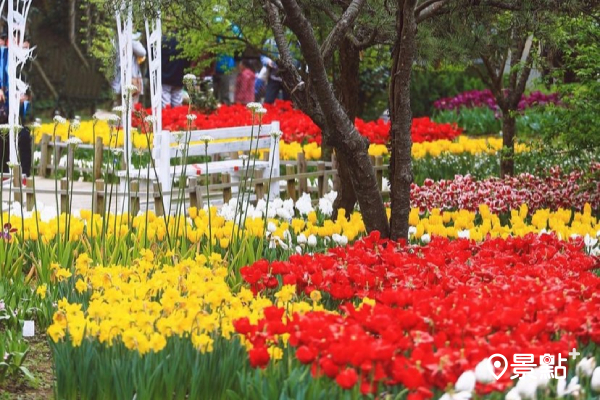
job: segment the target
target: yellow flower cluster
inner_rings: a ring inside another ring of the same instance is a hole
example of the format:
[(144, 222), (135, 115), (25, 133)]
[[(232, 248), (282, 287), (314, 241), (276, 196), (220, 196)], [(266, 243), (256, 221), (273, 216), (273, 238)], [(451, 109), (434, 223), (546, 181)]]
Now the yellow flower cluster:
[[(96, 138), (101, 138), (104, 146), (115, 147), (123, 147), (125, 138), (123, 130), (116, 131), (111, 129), (107, 121), (99, 120), (97, 121), (82, 121), (78, 129), (71, 132), (71, 135), (80, 139), (85, 144), (94, 144), (94, 129)], [(42, 138), (43, 134), (48, 134), (53, 138), (54, 131), (55, 132), (57, 141), (66, 141), (69, 136), (69, 124), (58, 124), (55, 131), (55, 123), (47, 123), (42, 125), (34, 131), (34, 135), (35, 143), (39, 144)], [(152, 144), (153, 139), (152, 134), (146, 135), (139, 132), (136, 128), (132, 128), (132, 141), (135, 148), (148, 149), (148, 143)]]
[(208, 259), (203, 255), (198, 255), (193, 259), (185, 259), (173, 265), (158, 263), (150, 250), (146, 250), (130, 265), (93, 266), (90, 257), (83, 253), (76, 260), (74, 273), (77, 277), (76, 290), (89, 296), (89, 302), (86, 309), (81, 303), (69, 303), (65, 298), (58, 302), (58, 308), (53, 317), (53, 322), (47, 332), (55, 343), (68, 338), (75, 347), (80, 346), (83, 340), (96, 340), (108, 346), (121, 341), (126, 348), (140, 353), (159, 352), (165, 347), (169, 336), (189, 338), (199, 352), (212, 352), (215, 338), (219, 336), (229, 340), (235, 332), (233, 321), (245, 317), (254, 324), (264, 317), (264, 308), (275, 305), (285, 308), (287, 313), (284, 318), (294, 313), (324, 309), (313, 299), (312, 304), (296, 300), (296, 290), (294, 286), (285, 286), (275, 295), (277, 303), (260, 296), (255, 296), (248, 289), (242, 288), (237, 294), (232, 291), (225, 279), (228, 274), (219, 254), (214, 254)]
[(591, 208), (587, 204), (582, 213), (561, 209), (554, 212), (545, 209), (536, 211), (531, 217), (531, 223), (527, 222), (528, 208), (524, 203), (519, 210), (511, 210), (510, 220), (508, 224), (503, 225), (498, 216), (491, 213), (487, 205), (480, 205), (478, 213), (465, 210), (455, 211), (441, 211), (435, 208), (426, 216), (421, 217), (418, 209), (412, 209), (409, 218), (409, 224), (416, 228), (415, 238), (420, 239), (424, 233), (432, 235), (454, 238), (459, 237), (459, 231), (468, 231), (470, 240), (482, 241), (489, 235), (493, 238), (500, 237), (505, 238), (510, 235), (521, 237), (529, 233), (539, 233), (545, 231), (553, 231), (562, 238), (567, 239), (573, 235), (584, 236), (588, 234), (594, 238), (600, 229), (600, 221), (591, 215)]
[[(471, 138), (460, 135), (456, 141), (444, 140), (440, 140), (429, 142), (413, 143), (412, 148), (412, 154), (415, 159), (419, 159), (428, 156), (433, 157), (437, 157), (443, 154), (461, 154), (468, 153), (472, 155), (483, 154), (495, 154), (502, 149), (502, 138)], [(281, 141), (280, 148), (281, 159), (286, 160), (296, 160), (298, 153), (304, 152), (306, 160), (319, 160), (321, 156), (321, 150), (316, 143), (311, 143), (303, 146), (299, 143), (295, 142), (287, 144)], [(387, 156), (389, 153), (386, 145), (379, 144), (371, 144), (369, 147), (369, 155), (374, 156)], [(523, 144), (516, 144), (515, 149), (517, 153), (524, 152), (528, 150), (527, 146)]]

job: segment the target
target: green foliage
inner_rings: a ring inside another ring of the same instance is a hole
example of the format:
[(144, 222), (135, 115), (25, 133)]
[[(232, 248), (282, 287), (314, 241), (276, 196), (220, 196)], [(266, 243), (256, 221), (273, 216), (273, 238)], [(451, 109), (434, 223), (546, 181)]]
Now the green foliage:
[[(29, 350), (29, 346), (23, 338), (15, 334), (9, 330), (5, 331), (0, 331), (0, 384), (2, 384), (5, 379), (17, 375), (24, 375), (30, 382), (35, 382), (35, 378), (28, 369), (23, 365)], [(4, 312), (0, 311), (0, 322), (2, 321)]]
[(445, 97), (450, 97), (467, 90), (483, 89), (484, 86), (480, 79), (473, 75), (469, 70), (448, 66), (437, 69), (433, 69), (419, 66), (414, 66), (411, 78), (411, 105), (413, 117), (428, 116), (432, 115), (434, 111), (433, 103), (440, 98)]
[(487, 107), (468, 108), (462, 107), (458, 111), (452, 110), (444, 110), (436, 111), (433, 120), (439, 123), (456, 123), (459, 127), (463, 129), (465, 134), (477, 136), (484, 135), (497, 134), (501, 129), (501, 120), (497, 118), (496, 113)]

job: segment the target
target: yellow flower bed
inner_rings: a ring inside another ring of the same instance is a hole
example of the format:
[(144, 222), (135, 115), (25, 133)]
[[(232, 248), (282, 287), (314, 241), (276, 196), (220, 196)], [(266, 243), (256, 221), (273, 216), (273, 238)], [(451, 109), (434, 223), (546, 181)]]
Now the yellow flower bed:
[[(495, 154), (502, 149), (502, 138), (470, 138), (466, 136), (459, 136), (457, 141), (441, 140), (431, 142), (413, 143), (412, 148), (412, 152), (413, 158), (418, 159), (428, 156), (437, 157), (443, 154), (461, 154), (468, 153), (473, 155), (482, 154)], [(311, 143), (304, 146), (296, 142), (288, 143), (280, 142), (280, 154), (282, 159), (287, 160), (297, 160), (297, 154), (304, 151), (307, 160), (319, 160), (321, 156), (321, 148), (315, 143)], [(387, 146), (379, 144), (371, 144), (369, 147), (369, 155), (374, 156), (386, 156), (389, 154)], [(523, 152), (528, 150), (527, 146), (523, 144), (516, 144), (515, 151), (518, 153)]]
[(259, 295), (255, 297), (249, 289), (241, 288), (238, 294), (233, 292), (225, 280), (228, 272), (219, 254), (214, 254), (208, 259), (203, 255), (198, 255), (193, 259), (185, 259), (172, 265), (156, 259), (151, 250), (146, 249), (131, 265), (94, 266), (87, 254), (80, 255), (75, 262), (76, 291), (83, 295), (89, 295), (89, 304), (85, 310), (80, 302), (71, 303), (64, 299), (60, 300), (48, 333), (54, 342), (65, 340), (67, 333), (73, 346), (79, 347), (84, 339), (97, 341), (110, 347), (119, 340), (129, 349), (144, 354), (150, 351), (159, 352), (164, 348), (169, 337), (174, 336), (190, 338), (195, 348), (201, 352), (212, 352), (215, 334), (229, 340), (234, 332), (233, 320), (245, 317), (255, 324), (263, 317), (265, 308), (274, 305), (285, 308), (288, 316), (296, 312), (323, 309), (315, 299), (310, 303), (296, 300), (295, 287), (284, 286), (275, 296), (276, 303)]
[[(583, 213), (560, 209), (554, 212), (545, 209), (536, 211), (530, 218), (531, 222), (527, 222), (527, 214), (528, 210), (526, 205), (522, 205), (520, 210), (511, 210), (509, 224), (502, 224), (499, 216), (491, 213), (487, 205), (480, 205), (477, 213), (464, 210), (456, 211), (441, 211), (435, 208), (427, 216), (420, 216), (418, 209), (412, 209), (409, 218), (409, 225), (416, 227), (415, 237), (420, 239), (424, 233), (451, 238), (458, 238), (460, 231), (469, 231), (469, 238), (479, 242), (483, 241), (489, 234), (491, 238), (514, 236), (522, 237), (529, 233), (554, 232), (562, 239), (568, 239), (573, 235), (585, 236), (587, 234), (594, 238), (600, 230), (600, 222), (591, 215), (591, 207), (586, 206)], [(475, 222), (479, 215), (481, 222)]]
[[(456, 154), (468, 153), (473, 155), (480, 154), (496, 154), (502, 147), (502, 138), (471, 138), (460, 135), (457, 141), (441, 140), (431, 142), (413, 143), (412, 154), (416, 160), (428, 156), (437, 157), (445, 153)], [(112, 132), (107, 122), (99, 120), (100, 121), (82, 121), (80, 127), (71, 134), (81, 139), (84, 144), (93, 144), (93, 127), (95, 122), (95, 134), (102, 139), (104, 146), (120, 147), (124, 145), (124, 131)], [(297, 142), (287, 143), (280, 141), (280, 159), (285, 160), (297, 160), (297, 154), (304, 152), (306, 160), (319, 160), (321, 156), (321, 147), (315, 142), (304, 145)], [(148, 149), (148, 140), (152, 145), (152, 134), (146, 136), (134, 128), (132, 132), (132, 140), (135, 148)], [(36, 143), (41, 141), (42, 134), (53, 134), (55, 127), (55, 123), (47, 123), (36, 129), (34, 134)], [(370, 156), (385, 156), (389, 154), (386, 145), (376, 144), (370, 144), (369, 149)], [(62, 125), (58, 124), (56, 131), (57, 140), (65, 141), (68, 137), (68, 124)], [(527, 151), (527, 146), (523, 144), (516, 144), (516, 153)]]
[[(424, 233), (453, 238), (459, 237), (459, 231), (468, 230), (471, 239), (482, 242), (488, 234), (492, 237), (523, 236), (530, 232), (539, 233), (544, 231), (555, 232), (564, 240), (574, 235), (595, 237), (600, 228), (600, 222), (591, 215), (591, 208), (587, 205), (582, 213), (561, 209), (557, 211), (539, 210), (528, 217), (526, 204), (519, 210), (512, 210), (508, 221), (503, 223), (498, 215), (492, 214), (486, 205), (480, 205), (478, 213), (464, 210), (452, 211), (441, 211), (435, 208), (428, 214), (421, 215), (416, 207), (412, 209), (409, 218), (409, 224), (416, 228), (415, 238), (420, 238)], [(63, 235), (67, 232), (66, 225), (69, 220), (69, 239), (73, 242), (80, 241), (85, 235), (95, 237), (101, 236), (104, 223), (106, 236), (125, 237), (129, 232), (128, 215), (109, 215), (105, 222), (98, 213), (93, 216), (90, 211), (82, 210), (79, 217), (67, 218), (65, 214), (46, 221), (39, 219), (37, 225), (33, 217), (24, 220), (24, 240), (40, 240), (47, 244), (59, 234)], [(355, 212), (347, 219), (343, 210), (339, 211), (338, 219), (334, 220), (321, 217), (314, 210), (305, 217), (295, 217), (290, 220), (272, 218), (266, 222), (275, 225), (275, 230), (271, 233), (271, 237), (277, 237), (285, 242), (285, 238), (294, 237), (302, 234), (306, 237), (313, 236), (323, 238), (331, 238), (334, 234), (346, 236), (351, 243), (365, 233), (365, 227), (360, 212)], [(188, 211), (189, 219), (170, 217), (168, 228), (171, 237), (185, 237), (192, 244), (205, 243), (211, 233), (212, 244), (224, 251), (229, 248), (232, 232), (237, 235), (237, 229), (232, 222), (217, 214), (217, 208), (211, 207), (210, 230), (208, 214), (205, 210), (201, 210), (191, 207)], [(151, 241), (163, 241), (167, 238), (167, 224), (165, 219), (150, 212), (133, 217), (131, 225), (138, 240), (146, 238)], [(265, 237), (265, 221), (261, 218), (247, 218), (240, 236), (254, 238)], [(16, 229), (21, 230), (21, 218), (4, 213), (4, 222), (10, 222)], [(12, 240), (20, 240), (20, 233), (15, 233)], [(149, 224), (145, 230), (147, 218)]]

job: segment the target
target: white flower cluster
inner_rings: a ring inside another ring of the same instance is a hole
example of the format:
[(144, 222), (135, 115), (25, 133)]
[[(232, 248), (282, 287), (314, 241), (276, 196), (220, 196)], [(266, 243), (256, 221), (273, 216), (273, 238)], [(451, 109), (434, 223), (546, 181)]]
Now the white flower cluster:
[(197, 79), (197, 77), (193, 74), (185, 74), (183, 78), (183, 83), (187, 86), (194, 84)]
[(332, 191), (322, 197), (324, 198), (319, 199), (319, 203), (318, 208), (321, 213), (326, 216), (331, 216), (333, 212), (333, 203), (335, 200), (337, 196), (337, 192), (333, 191)]
[(246, 107), (252, 111), (255, 111), (261, 108), (262, 108), (262, 104), (257, 102), (249, 102), (251, 103), (247, 103)]
[(83, 143), (81, 139), (80, 138), (75, 136), (70, 136), (66, 141), (67, 144), (77, 146)]
[(59, 115), (55, 115), (57, 116), (54, 116), (53, 121), (57, 124), (66, 124), (67, 122), (67, 120), (63, 117)]
[(186, 116), (187, 120), (191, 122), (197, 119), (197, 115), (193, 114), (187, 114)]
[(149, 124), (153, 124), (157, 122), (157, 117), (154, 115), (147, 115), (144, 119), (145, 122)]

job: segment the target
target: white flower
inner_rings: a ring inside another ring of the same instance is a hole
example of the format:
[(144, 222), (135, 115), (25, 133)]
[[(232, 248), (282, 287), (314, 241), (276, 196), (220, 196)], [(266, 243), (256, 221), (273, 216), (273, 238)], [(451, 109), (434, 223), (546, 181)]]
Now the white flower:
[(506, 400), (521, 400), (521, 398), (515, 386), (506, 394), (505, 399)]
[(421, 236), (421, 242), (425, 244), (429, 244), (431, 241), (431, 236), (428, 234), (426, 233)]
[(464, 392), (446, 393), (440, 397), (440, 400), (467, 400), (471, 398), (472, 396), (471, 392), (462, 391)]
[(596, 392), (600, 392), (600, 367), (596, 367), (593, 372), (592, 375), (591, 379), (590, 384), (591, 389)]
[(463, 230), (461, 230), (457, 232), (458, 236), (458, 238), (469, 239), (470, 237), (470, 231), (467, 229)]
[(273, 139), (278, 139), (284, 134), (281, 131), (277, 130), (273, 131), (270, 134)]
[(138, 91), (138, 90), (137, 86), (133, 85), (134, 84), (130, 84), (125, 86), (125, 91), (129, 93), (130, 94), (132, 94)]
[(411, 236), (416, 234), (417, 230), (418, 229), (414, 226), (410, 226), (408, 230), (408, 235)]
[(328, 217), (332, 215), (333, 210), (333, 206), (332, 202), (328, 199), (324, 197), (324, 198), (319, 199), (319, 203), (318, 207), (322, 214)]
[(197, 115), (193, 114), (187, 114), (186, 116), (187, 120), (191, 122), (192, 121), (196, 120), (197, 119)]
[(485, 384), (494, 382), (496, 380), (493, 374), (493, 367), (489, 359), (490, 358), (485, 358), (476, 366), (475, 371), (475, 376), (477, 382)]
[(53, 121), (58, 124), (66, 124), (67, 120), (59, 115), (55, 115), (57, 116), (54, 116)]
[(312, 234), (308, 236), (307, 242), (308, 246), (313, 247), (315, 247), (317, 244), (317, 239), (315, 235)]
[(593, 238), (588, 234), (586, 234), (584, 238), (584, 243), (587, 248), (591, 248), (595, 246), (598, 242), (598, 239), (594, 238)]
[(537, 377), (531, 372), (526, 374), (520, 378), (515, 388), (521, 398), (528, 399), (535, 399), (538, 386)]
[(475, 373), (470, 370), (462, 373), (454, 385), (455, 391), (460, 392), (471, 392), (475, 389), (476, 379)]
[(7, 164), (7, 166), (11, 169), (12, 169), (19, 166), (21, 165), (17, 162), (10, 162), (10, 160)]
[(124, 109), (123, 106), (116, 106), (114, 107), (113, 107), (112, 111), (116, 113), (123, 113)]
[(272, 222), (268, 222), (267, 228), (268, 232), (274, 233), (277, 229), (276, 225)]
[(156, 123), (157, 121), (157, 117), (154, 115), (147, 115), (144, 119), (145, 122), (151, 124)]
[(2, 133), (6, 133), (10, 131), (11, 127), (9, 124), (0, 124), (0, 130)]
[(344, 235), (341, 235), (339, 244), (342, 246), (346, 246), (348, 243), (348, 237)]
[(579, 385), (578, 379), (577, 375), (571, 379), (568, 385), (566, 379), (559, 379), (557, 383), (557, 393), (558, 399), (568, 395), (572, 395), (578, 397), (579, 393), (581, 389), (581, 385)]
[(576, 369), (577, 374), (581, 377), (590, 377), (592, 374), (596, 365), (596, 361), (594, 357), (586, 357), (588, 358), (584, 358), (577, 364)]
[(114, 148), (113, 147), (112, 152), (115, 156), (117, 156), (124, 153), (124, 149), (122, 148)]
[(247, 104), (246, 107), (251, 110), (254, 111), (259, 109), (263, 107), (262, 106), (260, 103), (256, 102), (251, 102)]
[(70, 136), (66, 141), (66, 142), (68, 145), (72, 145), (76, 146), (81, 144), (83, 143), (81, 139), (77, 137), (73, 136)]
[(41, 127), (41, 120), (38, 119), (40, 118), (36, 118), (36, 120), (30, 126), (31, 129), (33, 130), (37, 129)]
[(310, 212), (314, 211), (311, 200), (310, 195), (307, 193), (303, 193), (301, 197), (296, 201), (295, 207), (302, 216), (307, 216)]
[(183, 83), (187, 85), (193, 84), (196, 81), (197, 77), (193, 74), (185, 74), (183, 78)]
[(298, 244), (305, 244), (307, 243), (307, 239), (305, 235), (302, 233), (297, 236), (296, 240)]
[(295, 249), (297, 254), (301, 255), (302, 253), (302, 248), (300, 246), (296, 246), (296, 248)]
[(276, 215), (285, 220), (290, 220), (292, 217), (288, 210), (287, 210), (284, 208), (280, 208), (276, 210)]
[(336, 233), (333, 233), (331, 237), (333, 241), (337, 244), (339, 244), (339, 243), (341, 239), (341, 235), (340, 235)]
[(263, 107), (261, 107), (255, 110), (255, 112), (256, 114), (263, 115), (267, 113), (267, 109)]
[(582, 236), (578, 235), (580, 234), (574, 233), (570, 235), (570, 237), (572, 240), (576, 240), (578, 238)]
[(213, 137), (208, 135), (204, 135), (199, 138), (199, 140), (205, 143), (211, 142), (215, 139)]

